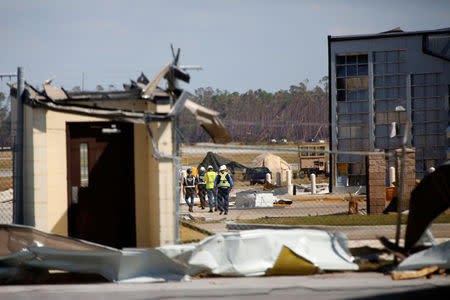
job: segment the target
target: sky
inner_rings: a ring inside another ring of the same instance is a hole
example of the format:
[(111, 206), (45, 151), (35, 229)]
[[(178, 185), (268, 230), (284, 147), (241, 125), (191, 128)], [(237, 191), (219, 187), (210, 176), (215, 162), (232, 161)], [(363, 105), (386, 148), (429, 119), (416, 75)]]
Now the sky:
[[(364, 1), (338, 0), (306, 1), (296, 0), (191, 0), (187, 1), (161, 0), (150, 1), (88, 0), (67, 1), (61, 0), (13, 0), (0, 0), (0, 74), (16, 73), (18, 65), (23, 67), (26, 81), (40, 89), (45, 80), (54, 77), (53, 85), (70, 90), (74, 87), (83, 85), (85, 90), (94, 90), (99, 83), (106, 89), (112, 84), (119, 89), (131, 79), (136, 79), (142, 71), (151, 80), (172, 58), (170, 43), (181, 50), (180, 65), (201, 65), (202, 71), (190, 71), (192, 81), (185, 88), (192, 92), (201, 87), (205, 87), (242, 93), (251, 90), (262, 89), (273, 93), (309, 79), (308, 88), (315, 86), (328, 71), (327, 46), (327, 36), (379, 33), (397, 27), (406, 31), (427, 30), (450, 27), (450, 1), (446, 0), (388, 0)], [(7, 91), (6, 79), (0, 82), (0, 91)]]

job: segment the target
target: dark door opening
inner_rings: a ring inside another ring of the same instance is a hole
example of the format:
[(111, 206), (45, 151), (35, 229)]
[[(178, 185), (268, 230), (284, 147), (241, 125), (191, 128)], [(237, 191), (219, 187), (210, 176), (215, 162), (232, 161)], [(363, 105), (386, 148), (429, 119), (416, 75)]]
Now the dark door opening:
[(128, 123), (108, 122), (94, 122), (90, 123), (66, 123), (67, 143), (68, 191), (68, 231), (70, 236), (117, 248), (130, 247), (136, 247), (135, 203), (134, 188), (134, 168), (133, 125)]

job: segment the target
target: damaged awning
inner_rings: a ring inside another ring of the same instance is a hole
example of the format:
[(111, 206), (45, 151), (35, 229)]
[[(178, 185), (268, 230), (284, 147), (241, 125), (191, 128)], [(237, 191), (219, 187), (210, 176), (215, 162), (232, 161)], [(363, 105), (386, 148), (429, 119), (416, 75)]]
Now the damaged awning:
[(223, 144), (231, 142), (231, 136), (218, 116), (219, 114), (218, 112), (207, 108), (200, 105), (192, 101), (187, 100), (185, 106), (191, 113), (193, 113), (197, 121), (205, 130), (211, 137), (215, 143), (221, 143)]
[(0, 225), (0, 283), (23, 282), (29, 274), (41, 270), (58, 270), (81, 273), (98, 274), (113, 282), (157, 282), (169, 280), (180, 280), (185, 277), (203, 273), (224, 276), (304, 275), (312, 274), (322, 271), (337, 271), (358, 270), (358, 266), (354, 263), (347, 247), (347, 239), (345, 235), (316, 230), (297, 229), (289, 230), (255, 230), (223, 233), (209, 237), (198, 243), (192, 244), (167, 246), (151, 249), (126, 249), (120, 250), (81, 240), (43, 232), (28, 226), (16, 225)]

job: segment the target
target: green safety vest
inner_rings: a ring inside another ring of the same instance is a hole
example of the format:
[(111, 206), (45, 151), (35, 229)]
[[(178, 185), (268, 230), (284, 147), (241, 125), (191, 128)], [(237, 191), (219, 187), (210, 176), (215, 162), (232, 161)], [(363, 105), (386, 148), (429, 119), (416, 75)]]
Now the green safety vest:
[(217, 187), (230, 187), (230, 183), (227, 178), (228, 173), (219, 173), (218, 176), (220, 176), (219, 181), (217, 185)]
[(204, 176), (204, 180), (206, 181), (206, 189), (213, 189), (214, 187), (215, 177), (216, 179), (216, 173), (212, 171), (208, 171)]

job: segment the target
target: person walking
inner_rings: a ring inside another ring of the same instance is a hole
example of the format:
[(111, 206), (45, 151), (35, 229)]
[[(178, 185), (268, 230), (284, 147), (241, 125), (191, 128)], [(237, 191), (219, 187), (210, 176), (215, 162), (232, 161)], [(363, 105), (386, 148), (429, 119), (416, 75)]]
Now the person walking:
[(205, 209), (206, 201), (206, 181), (204, 178), (205, 172), (206, 174), (206, 169), (202, 166), (201, 168), (200, 166), (198, 177), (197, 175), (197, 180), (198, 194), (200, 201), (202, 210)]
[[(186, 203), (189, 207), (189, 212), (193, 212), (194, 201), (194, 197), (196, 192), (197, 185), (196, 178), (192, 173), (192, 172), (191, 168), (187, 168), (187, 176), (183, 178), (183, 192), (185, 199)], [(191, 198), (191, 202), (189, 202), (189, 198)]]
[(220, 214), (224, 213), (226, 215), (228, 214), (229, 202), (229, 193), (232, 188), (233, 188), (234, 184), (231, 175), (227, 172), (227, 168), (226, 165), (222, 165), (219, 169), (219, 173), (216, 177), (215, 182), (215, 186), (218, 190), (218, 199)]
[(205, 187), (208, 198), (209, 205), (210, 209), (209, 212), (213, 212), (213, 196), (216, 203), (216, 211), (217, 209), (217, 198), (214, 185), (216, 177), (216, 173), (213, 170), (213, 168), (210, 164), (207, 168), (207, 172), (204, 174), (203, 178), (206, 184)]

